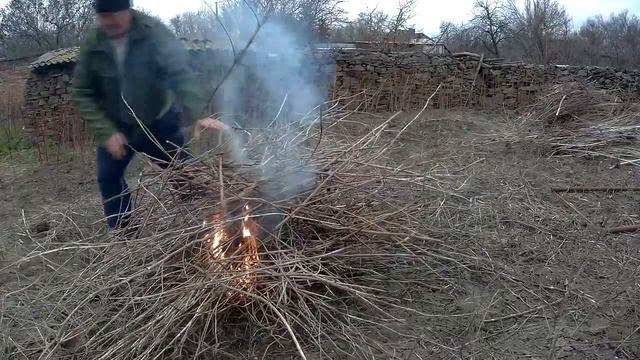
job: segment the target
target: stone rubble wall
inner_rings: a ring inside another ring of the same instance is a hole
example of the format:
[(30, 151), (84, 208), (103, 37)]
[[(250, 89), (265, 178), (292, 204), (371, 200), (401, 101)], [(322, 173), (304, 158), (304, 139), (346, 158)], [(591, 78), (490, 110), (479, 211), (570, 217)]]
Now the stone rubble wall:
[(471, 54), (456, 56), (428, 56), (423, 54), (409, 53), (343, 52), (336, 55), (336, 82), (334, 88), (335, 96), (348, 97), (366, 90), (369, 94), (368, 103), (370, 110), (383, 111), (392, 111), (422, 108), (438, 86), (443, 84), (432, 100), (433, 107), (442, 108), (468, 106), (485, 109), (517, 109), (531, 104), (551, 85), (569, 82), (588, 82), (597, 88), (617, 91), (625, 100), (640, 99), (640, 70), (618, 70), (610, 68), (571, 66), (545, 66), (526, 64), (508, 63), (492, 60), (484, 60), (480, 64), (480, 57)]
[[(640, 72), (636, 70), (618, 70), (610, 68), (572, 66), (545, 66), (511, 63), (488, 59), (481, 61), (479, 56), (472, 54), (457, 54), (453, 56), (434, 55), (412, 52), (400, 53), (363, 50), (307, 52), (304, 73), (296, 75), (315, 83), (328, 100), (336, 100), (363, 111), (378, 112), (421, 109), (432, 96), (430, 106), (437, 108), (469, 107), (483, 109), (517, 109), (531, 104), (544, 92), (548, 85), (579, 81), (589, 82), (597, 88), (615, 91), (625, 100), (640, 99)], [(31, 73), (25, 93), (25, 119), (27, 132), (34, 143), (72, 141), (83, 128), (72, 105), (70, 92), (72, 65), (65, 65), (37, 70)], [(286, 77), (277, 74), (278, 59), (265, 59), (247, 55), (213, 100), (212, 113), (230, 109), (235, 113), (242, 112), (245, 119), (270, 119), (288, 104), (282, 100), (288, 94), (296, 94), (300, 89), (283, 87), (279, 93), (274, 93), (271, 86), (268, 91), (260, 79), (267, 74), (275, 78)], [(219, 83), (233, 62), (232, 54), (218, 50), (190, 51), (192, 65), (202, 81), (207, 94)], [(239, 89), (238, 83), (250, 84)]]
[(83, 125), (74, 107), (72, 100), (72, 68), (68, 66), (53, 68), (46, 72), (32, 72), (26, 84), (24, 113), (25, 131), (27, 137), (33, 144), (48, 145), (68, 144), (79, 141), (84, 132)]

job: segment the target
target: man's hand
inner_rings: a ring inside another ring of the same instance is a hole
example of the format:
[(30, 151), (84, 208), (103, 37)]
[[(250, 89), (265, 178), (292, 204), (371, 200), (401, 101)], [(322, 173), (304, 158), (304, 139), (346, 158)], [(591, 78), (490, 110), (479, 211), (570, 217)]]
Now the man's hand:
[(224, 130), (228, 129), (228, 126), (216, 119), (209, 117), (197, 121), (194, 132), (194, 136), (197, 140), (203, 131), (207, 129), (211, 129)]
[(118, 160), (122, 159), (125, 156), (126, 152), (127, 139), (125, 135), (121, 133), (117, 133), (113, 135), (105, 142), (105, 146), (107, 150), (112, 156), (114, 158)]

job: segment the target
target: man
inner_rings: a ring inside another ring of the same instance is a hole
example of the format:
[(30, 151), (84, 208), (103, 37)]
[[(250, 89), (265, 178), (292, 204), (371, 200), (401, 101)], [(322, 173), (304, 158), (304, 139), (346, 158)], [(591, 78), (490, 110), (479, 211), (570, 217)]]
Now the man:
[(184, 138), (181, 131), (179, 105), (184, 112), (184, 117), (190, 124), (196, 121), (196, 136), (206, 128), (223, 129), (224, 124), (206, 116), (207, 103), (187, 62), (187, 53), (183, 46), (164, 24), (131, 8), (130, 0), (96, 0), (94, 6), (97, 14), (98, 26), (88, 34), (81, 48), (75, 71), (73, 88), (75, 105), (86, 124), (94, 131), (97, 144), (97, 178), (104, 204), (104, 211), (110, 229), (117, 229), (126, 225), (123, 215), (130, 210), (130, 197), (124, 177), (125, 171), (135, 152), (142, 152), (157, 160), (160, 166), (175, 158), (184, 159), (186, 155), (179, 150), (184, 144)]

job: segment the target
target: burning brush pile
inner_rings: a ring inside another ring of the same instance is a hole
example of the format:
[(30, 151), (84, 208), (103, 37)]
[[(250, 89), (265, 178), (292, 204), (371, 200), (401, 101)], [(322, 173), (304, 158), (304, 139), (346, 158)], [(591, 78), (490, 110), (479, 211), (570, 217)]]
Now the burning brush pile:
[(352, 141), (335, 135), (343, 125), (337, 120), (323, 134), (300, 127), (292, 137), (293, 128), (246, 133), (243, 154), (223, 160), (215, 150), (184, 164), (172, 164), (168, 170), (147, 173), (136, 191), (136, 208), (125, 245), (113, 239), (98, 245), (95, 239), (78, 239), (78, 248), (87, 248), (80, 270), (59, 275), (57, 291), (43, 297), (56, 299), (49, 316), (56, 336), (41, 343), (41, 359), (74, 356), (93, 359), (195, 359), (236, 358), (228, 350), (256, 346), (267, 359), (283, 352), (300, 359), (312, 354), (330, 358), (382, 355), (387, 348), (377, 342), (371, 328), (379, 335), (399, 324), (398, 314), (415, 315), (387, 285), (417, 277), (434, 285), (451, 282), (435, 275), (434, 268), (460, 269), (470, 265), (474, 257), (458, 255), (443, 243), (430, 237), (422, 226), (425, 215), (421, 195), (430, 179), (394, 164), (388, 157), (398, 136), (387, 139), (390, 120)]

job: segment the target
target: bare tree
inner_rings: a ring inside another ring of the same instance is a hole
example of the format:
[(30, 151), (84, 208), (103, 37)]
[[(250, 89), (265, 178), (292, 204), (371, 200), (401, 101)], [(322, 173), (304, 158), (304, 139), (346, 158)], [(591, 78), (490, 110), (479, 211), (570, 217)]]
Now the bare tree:
[(171, 18), (169, 22), (172, 29), (178, 37), (195, 38), (205, 38), (211, 40), (213, 40), (219, 37), (222, 30), (220, 25), (216, 18), (216, 15), (210, 11), (206, 10), (195, 12), (187, 12)]
[(599, 63), (602, 55), (601, 51), (604, 47), (605, 38), (603, 26), (604, 20), (601, 15), (599, 15), (594, 17), (587, 19), (580, 29), (579, 34), (586, 62), (594, 64)]
[(322, 35), (327, 35), (329, 29), (342, 21), (344, 17), (344, 12), (341, 6), (344, 0), (234, 0), (230, 2), (231, 6), (248, 6), (261, 15), (269, 14), (296, 25), (314, 33)]
[(353, 40), (362, 41), (366, 41), (379, 46), (386, 46), (389, 44), (395, 44), (412, 40), (415, 34), (415, 30), (409, 28), (409, 22), (415, 14), (415, 10), (418, 0), (399, 0), (397, 10), (395, 14), (391, 16), (375, 8), (359, 13), (357, 17), (354, 21), (348, 22), (340, 27), (333, 30), (333, 39), (340, 41), (349, 41)]
[(522, 10), (518, 5), (518, 0), (509, 0), (508, 6), (509, 22), (511, 27), (510, 32), (513, 37), (518, 41), (526, 55), (535, 61), (546, 64), (552, 60), (551, 49), (554, 43), (566, 33), (566, 29), (570, 27), (571, 20), (563, 6), (561, 6), (557, 0), (525, 0)]
[(640, 38), (640, 21), (636, 15), (631, 16), (628, 11), (623, 11), (616, 15), (611, 15), (609, 19), (603, 23), (607, 42), (606, 44), (613, 57), (614, 65), (619, 67), (623, 67), (635, 64), (638, 64), (637, 60)]
[(381, 43), (386, 35), (390, 16), (374, 8), (372, 9), (367, 9), (367, 11), (359, 13), (356, 19), (341, 26), (334, 28), (333, 38), (338, 41), (365, 41), (375, 43)]
[(617, 14), (613, 14), (606, 18), (599, 15), (588, 19), (580, 29), (579, 34), (585, 57), (591, 62), (589, 63), (608, 65), (619, 67), (640, 67), (640, 18), (635, 15), (631, 15), (626, 10)]
[(356, 39), (361, 40), (375, 42), (381, 42), (384, 38), (389, 21), (389, 15), (385, 14), (385, 13), (374, 8), (375, 9), (362, 13), (360, 13), (356, 22), (357, 25), (356, 30)]
[[(344, 13), (341, 7), (343, 0), (297, 0), (300, 4), (298, 12), (287, 15), (294, 19), (297, 24), (305, 30), (315, 34), (315, 37), (322, 40), (326, 40), (329, 36), (329, 29), (334, 26), (342, 20)], [(292, 1), (278, 0), (281, 2), (291, 2), (295, 3), (297, 1)]]
[[(492, 55), (545, 64), (553, 63), (600, 65), (631, 68), (640, 68), (640, 16), (625, 11), (605, 17), (600, 15), (589, 18), (578, 30), (573, 26), (571, 18), (558, 0), (475, 0), (474, 9), (474, 16), (469, 23), (456, 24), (449, 22), (442, 23), (438, 34), (434, 34), (432, 38), (438, 38), (451, 52), (488, 52)], [(356, 29), (363, 29), (362, 33), (370, 33), (373, 12), (360, 14), (357, 20), (342, 28), (335, 31), (343, 38), (355, 38), (360, 34)], [(396, 16), (389, 17), (387, 41), (395, 34), (402, 34), (401, 28), (405, 28), (412, 12), (401, 9)], [(416, 6), (414, 1), (401, 1), (401, 5)]]
[(504, 13), (505, 7), (502, 0), (476, 0), (474, 7), (474, 16), (472, 20), (472, 24), (476, 29), (484, 48), (498, 57), (500, 56), (500, 45), (506, 38), (508, 31), (508, 24)]
[(626, 47), (626, 58), (629, 60), (627, 65), (633, 67), (640, 68), (640, 18), (637, 14), (630, 17), (630, 18), (626, 28), (625, 33), (623, 37), (624, 43)]
[(82, 36), (85, 30), (87, 30), (92, 23), (94, 18), (93, 14), (92, 1), (88, 0), (49, 0), (47, 8), (47, 21), (51, 26), (54, 38), (54, 42), (55, 48), (77, 43)]
[(389, 37), (393, 42), (397, 42), (401, 40), (402, 35), (400, 32), (408, 27), (408, 23), (415, 15), (415, 10), (418, 0), (398, 0), (398, 5), (396, 14), (391, 17), (388, 27)]
[(479, 48), (477, 39), (480, 37), (477, 34), (477, 29), (473, 26), (464, 23), (459, 25), (449, 22), (443, 22), (440, 26), (440, 32), (438, 37), (443, 44), (452, 52), (475, 51)]
[(4, 9), (0, 11), (2, 19), (0, 27), (1, 38), (5, 47), (15, 54), (43, 51), (77, 44), (93, 20), (92, 0), (11, 0)]

